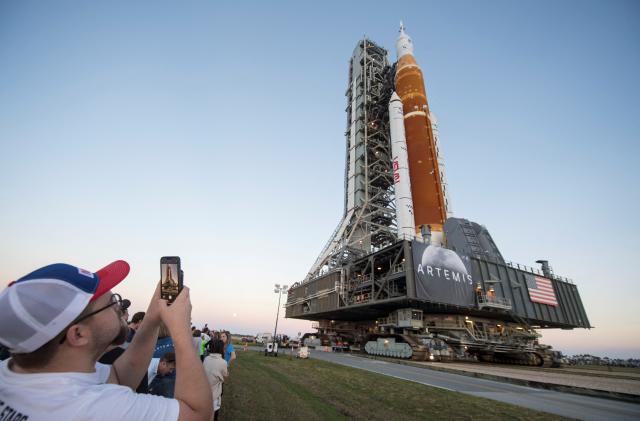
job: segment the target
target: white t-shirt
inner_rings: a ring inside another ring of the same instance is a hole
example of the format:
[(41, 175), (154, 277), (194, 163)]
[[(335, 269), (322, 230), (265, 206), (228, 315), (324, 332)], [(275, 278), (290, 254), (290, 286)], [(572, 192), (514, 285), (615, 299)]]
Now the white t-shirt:
[(201, 337), (193, 337), (192, 341), (197, 354), (200, 355), (200, 349), (201, 341), (202, 341)]
[(177, 400), (153, 395), (137, 394), (129, 387), (105, 383), (109, 377), (111, 366), (96, 363), (96, 371), (92, 373), (69, 372), (65, 373), (43, 373), (27, 374), (15, 373), (8, 368), (8, 359), (0, 363), (0, 419), (10, 419), (14, 421), (30, 421), (45, 420), (49, 421), (66, 420), (178, 420), (179, 404)]
[(152, 358), (149, 365), (148, 370), (148, 384), (149, 386), (155, 377), (156, 377), (157, 373), (158, 365), (159, 367), (160, 358)]

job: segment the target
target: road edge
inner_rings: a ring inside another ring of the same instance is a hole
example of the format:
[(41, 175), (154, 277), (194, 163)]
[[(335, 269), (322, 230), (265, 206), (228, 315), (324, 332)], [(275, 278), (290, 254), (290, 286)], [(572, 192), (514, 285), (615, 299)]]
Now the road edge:
[(363, 354), (350, 354), (352, 355), (372, 359), (421, 368), (478, 378), (503, 382), (540, 389), (550, 390), (588, 396), (628, 402), (637, 404), (640, 403), (640, 397), (639, 395), (578, 387), (530, 380), (520, 379), (491, 374), (473, 372), (450, 368), (429, 366), (428, 364), (413, 363), (412, 361), (408, 361), (370, 356)]

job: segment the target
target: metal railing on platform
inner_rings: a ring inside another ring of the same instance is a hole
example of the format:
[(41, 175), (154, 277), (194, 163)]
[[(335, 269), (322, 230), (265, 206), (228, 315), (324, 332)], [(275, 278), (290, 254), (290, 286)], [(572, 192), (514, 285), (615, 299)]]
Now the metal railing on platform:
[(479, 308), (489, 307), (492, 308), (498, 308), (508, 310), (512, 308), (511, 302), (509, 299), (500, 297), (493, 297), (485, 295), (478, 296), (478, 302)]

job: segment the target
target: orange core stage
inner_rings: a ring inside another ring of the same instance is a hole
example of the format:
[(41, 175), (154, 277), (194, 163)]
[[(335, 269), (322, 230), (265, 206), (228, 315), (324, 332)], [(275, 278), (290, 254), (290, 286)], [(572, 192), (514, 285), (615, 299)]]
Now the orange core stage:
[(446, 216), (445, 202), (438, 162), (436, 147), (432, 126), (429, 117), (429, 112), (423, 75), (412, 54), (406, 54), (398, 59), (395, 79), (396, 91), (403, 103), (404, 119), (413, 205), (416, 229), (419, 234), (421, 225), (430, 225), (433, 231), (442, 231)]

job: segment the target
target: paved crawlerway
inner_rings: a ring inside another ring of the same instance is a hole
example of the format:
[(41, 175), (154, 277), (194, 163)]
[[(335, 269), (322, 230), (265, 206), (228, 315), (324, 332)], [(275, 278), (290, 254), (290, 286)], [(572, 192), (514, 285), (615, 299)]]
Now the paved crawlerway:
[(347, 354), (311, 351), (311, 358), (323, 360), (418, 383), (441, 388), (521, 406), (536, 410), (548, 412), (563, 416), (587, 420), (640, 420), (640, 404), (635, 404), (613, 400), (538, 389), (490, 380), (476, 378), (432, 370), (425, 368), (397, 364), (383, 361), (364, 358)]

